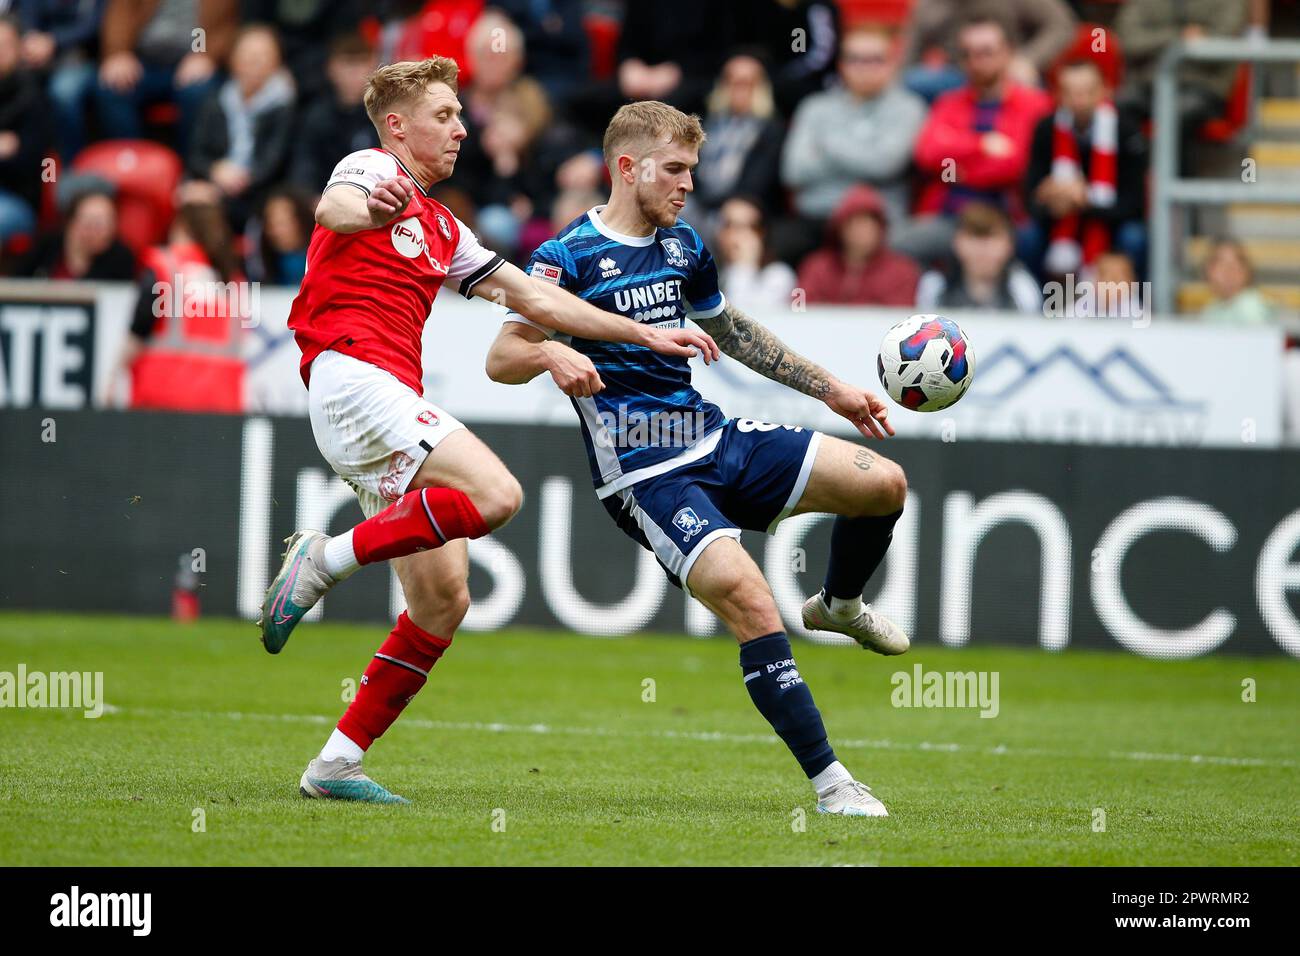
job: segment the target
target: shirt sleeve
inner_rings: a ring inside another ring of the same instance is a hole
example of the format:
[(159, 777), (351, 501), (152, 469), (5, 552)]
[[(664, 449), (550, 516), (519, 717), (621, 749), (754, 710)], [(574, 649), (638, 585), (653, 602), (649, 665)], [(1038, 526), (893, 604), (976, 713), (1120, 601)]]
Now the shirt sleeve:
[(335, 167), (324, 188), (326, 190), (342, 185), (350, 185), (362, 190), (368, 197), (375, 185), (385, 179), (392, 178), (396, 175), (397, 167), (393, 157), (372, 148), (352, 153), (342, 159)]
[(475, 286), (500, 268), (505, 261), (502, 257), (481, 245), (472, 230), (460, 220), (455, 219), (460, 236), (446, 277), (459, 283), (459, 291), (465, 298), (470, 298)]
[(684, 290), (684, 294), (687, 305), (687, 317), (693, 319), (705, 319), (720, 315), (726, 304), (726, 299), (720, 289), (717, 266), (711, 254), (698, 235), (692, 230), (696, 255), (696, 267)]
[[(526, 273), (531, 277), (540, 281), (549, 282), (572, 292), (576, 284), (575, 264), (571, 255), (561, 243), (553, 239), (544, 243), (534, 252), (525, 268)], [(507, 315), (505, 321), (524, 324), (542, 331), (549, 338), (555, 336), (555, 331), (535, 323), (512, 309)]]

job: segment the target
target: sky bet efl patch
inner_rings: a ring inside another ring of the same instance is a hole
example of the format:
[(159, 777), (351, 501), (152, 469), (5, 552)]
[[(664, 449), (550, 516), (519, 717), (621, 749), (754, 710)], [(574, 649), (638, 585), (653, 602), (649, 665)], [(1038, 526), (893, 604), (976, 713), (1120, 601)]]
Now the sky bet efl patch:
[(562, 273), (560, 267), (540, 262), (535, 262), (532, 267), (531, 272), (531, 276), (559, 285)]

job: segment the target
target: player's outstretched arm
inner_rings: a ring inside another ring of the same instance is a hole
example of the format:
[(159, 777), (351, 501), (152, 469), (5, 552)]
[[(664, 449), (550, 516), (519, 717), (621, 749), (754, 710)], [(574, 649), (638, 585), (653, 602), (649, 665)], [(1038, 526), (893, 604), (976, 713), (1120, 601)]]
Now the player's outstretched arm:
[(687, 328), (664, 329), (636, 322), (599, 309), (554, 284), (532, 277), (507, 262), (473, 288), (471, 294), (505, 305), (541, 326), (579, 338), (641, 345), (661, 354), (686, 357), (702, 354), (707, 364), (721, 357), (718, 347), (709, 334)]
[(825, 369), (794, 352), (769, 330), (728, 302), (720, 314), (711, 318), (694, 320), (703, 329), (711, 334), (723, 352), (764, 376), (824, 402), (835, 412), (850, 421), (864, 436), (882, 438), (895, 433), (888, 420), (888, 409), (884, 402), (873, 394), (840, 381)]
[(404, 176), (378, 182), (368, 194), (362, 187), (350, 182), (339, 183), (327, 188), (317, 206), (315, 217), (317, 223), (335, 232), (348, 234), (388, 224), (405, 210), (414, 195), (414, 185)]
[(604, 386), (594, 366), (588, 357), (561, 343), (550, 340), (539, 329), (516, 322), (507, 322), (502, 327), (487, 356), (486, 371), (491, 380), (504, 384), (523, 384), (548, 371), (562, 392), (573, 397), (589, 397), (603, 390)]

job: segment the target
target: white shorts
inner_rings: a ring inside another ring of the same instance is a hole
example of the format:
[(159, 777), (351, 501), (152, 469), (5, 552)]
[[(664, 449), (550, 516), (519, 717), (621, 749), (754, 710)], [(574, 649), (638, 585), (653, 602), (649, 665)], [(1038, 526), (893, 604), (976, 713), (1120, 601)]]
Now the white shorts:
[(367, 517), (373, 516), (403, 495), (426, 456), (447, 436), (466, 427), (454, 416), (423, 398), (390, 373), (371, 364), (335, 351), (325, 351), (312, 362), (309, 389), (309, 413), (314, 436), (320, 452), (336, 473), (353, 488)]

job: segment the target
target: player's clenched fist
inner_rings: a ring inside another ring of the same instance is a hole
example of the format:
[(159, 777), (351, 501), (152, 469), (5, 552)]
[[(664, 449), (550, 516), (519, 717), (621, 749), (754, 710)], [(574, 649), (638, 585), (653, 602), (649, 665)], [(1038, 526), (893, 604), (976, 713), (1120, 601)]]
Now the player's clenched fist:
[(560, 343), (551, 341), (542, 344), (547, 356), (549, 371), (556, 384), (564, 394), (573, 397), (591, 397), (604, 389), (604, 385), (590, 359), (585, 355)]
[(367, 208), (374, 226), (386, 225), (404, 211), (414, 195), (414, 187), (409, 179), (401, 176), (383, 180), (374, 186), (367, 200)]

